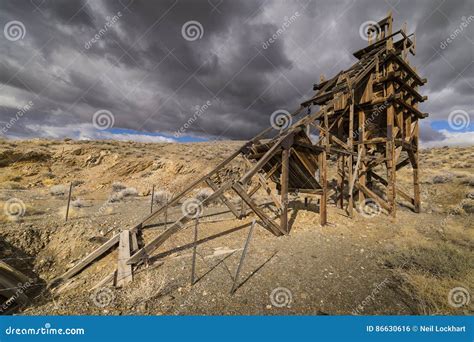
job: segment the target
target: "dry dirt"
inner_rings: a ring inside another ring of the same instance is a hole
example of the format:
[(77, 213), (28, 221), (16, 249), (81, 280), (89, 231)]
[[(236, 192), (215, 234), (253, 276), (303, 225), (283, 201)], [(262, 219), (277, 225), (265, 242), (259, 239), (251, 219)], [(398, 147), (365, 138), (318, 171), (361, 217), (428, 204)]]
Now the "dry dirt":
[[(211, 169), (239, 146), (241, 142), (224, 142), (181, 144), (151, 144), (105, 141), (0, 141), (0, 217), (0, 259), (34, 279), (27, 289), (30, 300), (28, 305), (18, 309), (19, 314), (37, 315), (76, 314), (166, 314), (262, 314), (266, 315), (301, 314), (474, 314), (473, 298), (460, 306), (449, 299), (452, 289), (461, 288), (474, 297), (474, 231), (473, 227), (474, 197), (474, 148), (443, 148), (423, 150), (421, 156), (422, 213), (412, 213), (407, 203), (401, 201), (395, 220), (382, 211), (370, 217), (356, 212), (354, 219), (348, 218), (345, 211), (336, 207), (331, 199), (328, 211), (329, 225), (319, 226), (318, 206), (313, 200), (306, 209), (300, 197), (291, 196), (291, 235), (277, 238), (257, 224), (238, 281), (239, 286), (234, 294), (229, 293), (253, 215), (238, 221), (219, 203), (205, 209), (199, 228), (198, 255), (196, 269), (198, 281), (190, 286), (193, 224), (169, 240), (156, 251), (155, 262), (138, 270), (132, 283), (121, 289), (107, 288), (90, 289), (116, 268), (117, 252), (113, 251), (75, 277), (75, 281), (58, 292), (47, 288), (47, 283), (67, 270), (115, 233), (134, 226), (150, 212), (150, 192), (153, 184), (159, 190), (177, 192), (193, 179)], [(161, 216), (143, 235), (147, 242), (166, 227)], [(107, 202), (118, 182), (126, 187), (129, 196), (119, 197), (114, 203)], [(73, 181), (73, 205), (67, 223), (64, 219), (68, 188)], [(410, 189), (410, 174), (408, 168), (397, 175), (402, 188)], [(179, 205), (169, 213), (170, 221), (180, 213)], [(243, 166), (234, 162), (230, 171), (237, 171)]]

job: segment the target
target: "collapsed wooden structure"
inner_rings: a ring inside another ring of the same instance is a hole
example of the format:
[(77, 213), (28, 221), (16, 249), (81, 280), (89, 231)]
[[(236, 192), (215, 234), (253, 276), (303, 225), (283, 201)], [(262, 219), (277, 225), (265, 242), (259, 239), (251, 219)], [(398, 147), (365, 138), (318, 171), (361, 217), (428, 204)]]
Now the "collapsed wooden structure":
[[(415, 35), (407, 35), (405, 27), (393, 33), (392, 17), (390, 13), (386, 18), (369, 26), (367, 30), (369, 45), (353, 54), (359, 60), (348, 69), (327, 80), (322, 77), (319, 83), (314, 85), (315, 95), (302, 103), (299, 109), (282, 119), (293, 124), (277, 130), (272, 126), (246, 143), (207, 174), (196, 180), (162, 207), (154, 211), (140, 223), (131, 229), (116, 235), (59, 278), (57, 282), (68, 280), (96, 259), (115, 246), (119, 246), (118, 270), (103, 281), (111, 281), (114, 277), (116, 286), (123, 286), (131, 280), (134, 268), (148, 259), (169, 237), (183, 229), (188, 221), (193, 220), (194, 216), (186, 212), (159, 235), (139, 248), (136, 236), (169, 207), (175, 206), (195, 189), (205, 184), (213, 190), (213, 194), (204, 200), (198, 207), (220, 199), (238, 219), (242, 214), (228, 196), (230, 192), (240, 198), (260, 220), (261, 225), (276, 236), (288, 234), (289, 193), (293, 192), (307, 196), (318, 196), (321, 226), (327, 223), (328, 184), (327, 173), (329, 157), (337, 162), (336, 202), (339, 207), (346, 208), (349, 215), (353, 215), (355, 201), (362, 205), (368, 198), (395, 217), (397, 195), (411, 203), (415, 212), (420, 212), (420, 192), (418, 162), (419, 120), (428, 116), (418, 110), (418, 104), (427, 99), (418, 92), (418, 87), (426, 83), (409, 63), (408, 54), (415, 54)], [(411, 195), (397, 186), (396, 177), (398, 170), (411, 165), (413, 176), (413, 190)], [(278, 219), (267, 214), (253, 197), (260, 189), (264, 190), (274, 205)], [(225, 172), (227, 166), (238, 157), (246, 166), (246, 171), (238, 175)], [(266, 138), (272, 131), (275, 136)], [(314, 142), (314, 132), (319, 138)]]

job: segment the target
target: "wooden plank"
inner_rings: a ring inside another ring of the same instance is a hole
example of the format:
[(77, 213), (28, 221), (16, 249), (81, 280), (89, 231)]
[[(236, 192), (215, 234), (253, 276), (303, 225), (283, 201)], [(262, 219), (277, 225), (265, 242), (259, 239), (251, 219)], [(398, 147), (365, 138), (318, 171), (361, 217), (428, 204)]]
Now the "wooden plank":
[[(395, 145), (394, 140), (396, 135), (395, 124), (395, 107), (392, 102), (387, 108), (387, 116), (386, 120), (387, 130), (386, 156), (387, 160), (387, 180), (388, 184), (386, 188), (386, 195), (390, 208), (389, 212), (394, 218), (396, 215), (396, 172), (395, 149)], [(387, 96), (393, 96), (395, 91), (393, 81), (389, 81), (387, 84)], [(387, 66), (387, 73), (394, 72), (394, 67), (393, 62), (390, 61)]]
[(119, 240), (120, 234), (116, 234), (110, 239), (102, 245), (96, 249), (88, 255), (73, 267), (69, 270), (59, 277), (55, 279), (49, 284), (53, 287), (64, 281), (69, 279), (80, 272), (94, 261), (109, 251), (113, 247), (118, 244)]
[[(271, 176), (278, 168), (279, 164), (277, 163), (270, 171), (266, 173), (266, 177), (263, 176), (259, 173), (256, 174), (257, 180), (260, 186), (258, 188), (262, 187), (265, 191), (272, 199), (272, 200), (277, 208), (280, 209), (282, 208), (280, 201), (274, 193), (268, 184), (268, 180)], [(245, 162), (246, 162), (249, 167), (252, 166), (251, 162), (244, 157)], [(249, 193), (249, 197), (252, 197), (255, 192), (253, 188)]]
[[(387, 180), (382, 177), (376, 173), (372, 171), (369, 171), (369, 174), (375, 179), (385, 186), (389, 185), (388, 184)], [(413, 205), (415, 205), (415, 200), (403, 191), (397, 187), (396, 191), (399, 194)]]
[[(349, 118), (349, 123), (348, 142), (351, 152), (353, 152), (353, 148), (354, 126), (354, 105), (355, 99), (354, 94), (354, 90), (352, 90), (351, 99)], [(354, 184), (353, 165), (353, 156), (349, 155), (347, 159), (348, 173), (348, 180), (349, 184)], [(349, 217), (353, 217), (354, 200), (353, 195), (353, 191), (349, 191), (348, 211)]]
[[(345, 172), (345, 156), (342, 154), (338, 154), (337, 159), (337, 166), (338, 170), (337, 185), (338, 192), (337, 196), (337, 203), (342, 210), (344, 203), (344, 194)], [(341, 116), (337, 121), (337, 134), (341, 139), (344, 135), (344, 120)]]
[[(361, 185), (366, 185), (366, 176), (367, 164), (364, 160), (366, 155), (366, 147), (364, 144), (360, 144), (356, 147), (358, 148), (358, 159), (356, 164), (360, 163), (359, 167), (356, 166), (357, 170), (360, 168), (361, 172), (357, 171), (358, 172), (358, 180)], [(359, 116), (358, 120), (359, 122), (359, 141), (362, 141), (366, 139), (366, 129), (365, 124), (366, 118), (364, 110), (359, 110), (358, 114)], [(358, 191), (358, 204), (364, 203), (365, 199), (364, 193), (362, 191)]]
[[(241, 215), (235, 207), (230, 201), (223, 193), (220, 197), (219, 195), (219, 197), (222, 201), (229, 209), (234, 215), (235, 217), (239, 219), (242, 217)], [(209, 178), (206, 182), (213, 191), (217, 191), (218, 190), (218, 186)]]
[(320, 224), (323, 226), (327, 224), (327, 195), (328, 191), (327, 186), (327, 172), (326, 155), (326, 151), (323, 151), (320, 155), (320, 183), (322, 187), (323, 191), (321, 198), (320, 205)]
[(130, 234), (129, 230), (123, 230), (120, 234), (120, 238), (118, 252), (117, 274), (116, 283), (116, 287), (122, 287), (130, 283), (133, 279), (132, 270), (132, 266), (126, 263), (130, 256), (131, 247), (130, 242)]
[(289, 147), (283, 149), (282, 154), (282, 167), (280, 185), (281, 183), (281, 205), (280, 226), (280, 230), (287, 234), (289, 233), (288, 228), (288, 193), (289, 171), (289, 156), (290, 152)]
[(353, 193), (354, 183), (355, 185), (355, 180), (357, 179), (358, 175), (359, 166), (361, 161), (362, 149), (359, 148), (356, 164), (352, 173), (352, 179), (350, 183), (349, 192), (349, 193)]
[(302, 193), (312, 195), (322, 195), (323, 193), (323, 189), (311, 189), (293, 188), (289, 188), (288, 191), (291, 192)]
[(365, 196), (367, 196), (373, 200), (383, 208), (389, 211), (391, 207), (390, 206), (390, 205), (381, 198), (375, 193), (366, 187), (358, 183), (356, 183), (356, 187), (357, 187), (367, 195)]
[(280, 146), (284, 139), (288, 137), (289, 133), (287, 133), (276, 142), (274, 144), (256, 164), (251, 169), (247, 171), (245, 175), (240, 179), (240, 183), (244, 184), (248, 182), (253, 176), (253, 175), (261, 169), (274, 155), (280, 147)]
[(139, 246), (138, 245), (137, 232), (133, 231), (130, 232), (131, 236), (131, 252), (133, 253), (138, 250)]
[(281, 231), (280, 227), (273, 222), (258, 206), (247, 194), (243, 188), (238, 182), (232, 186), (234, 190), (247, 204), (263, 222), (265, 228), (272, 232), (276, 236), (284, 235), (286, 233), (283, 231)]

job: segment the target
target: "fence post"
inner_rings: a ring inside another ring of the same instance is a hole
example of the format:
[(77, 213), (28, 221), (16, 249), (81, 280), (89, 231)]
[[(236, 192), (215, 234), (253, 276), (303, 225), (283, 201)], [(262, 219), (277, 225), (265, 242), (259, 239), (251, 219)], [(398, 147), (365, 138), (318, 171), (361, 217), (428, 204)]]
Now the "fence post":
[(243, 263), (248, 250), (249, 245), (256, 222), (255, 219), (252, 222), (242, 253), (239, 264), (238, 265), (235, 276), (234, 277), (234, 281), (230, 294), (234, 294), (236, 290), (237, 290), (239, 277), (241, 269)]
[(196, 260), (197, 248), (198, 230), (199, 218), (199, 214), (196, 218), (194, 232), (193, 254), (192, 261), (192, 270), (191, 281), (191, 285), (194, 285), (195, 281), (195, 272)]
[(68, 198), (66, 213), (65, 221), (67, 222), (68, 220), (69, 211), (71, 198), (73, 183), (72, 181), (70, 184)]
[(152, 187), (151, 200), (150, 213), (154, 212), (153, 211), (154, 194), (154, 192), (155, 186), (153, 185)]

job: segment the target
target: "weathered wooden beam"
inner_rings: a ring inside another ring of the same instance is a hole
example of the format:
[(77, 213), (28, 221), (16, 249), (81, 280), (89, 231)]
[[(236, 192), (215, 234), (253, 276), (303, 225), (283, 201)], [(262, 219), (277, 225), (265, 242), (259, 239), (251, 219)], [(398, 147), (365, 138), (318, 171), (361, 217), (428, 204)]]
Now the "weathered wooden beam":
[(281, 205), (280, 226), (280, 230), (287, 234), (289, 233), (288, 228), (288, 196), (289, 174), (289, 161), (290, 147), (286, 145), (282, 152), (282, 167), (280, 183), (281, 185)]
[(270, 231), (277, 236), (283, 235), (286, 233), (283, 231), (281, 231), (280, 227), (273, 222), (263, 211), (247, 194), (243, 188), (239, 183), (235, 183), (232, 187), (234, 190), (247, 204), (263, 222), (264, 227)]
[(320, 173), (320, 183), (322, 187), (322, 193), (320, 203), (320, 222), (321, 226), (327, 225), (327, 203), (328, 191), (327, 186), (328, 188), (327, 181), (327, 160), (326, 151), (323, 151), (320, 155), (320, 161), (319, 165)]
[[(279, 163), (277, 163), (268, 173), (267, 172), (265, 177), (261, 175), (261, 174), (257, 172), (256, 176), (258, 184), (261, 185), (256, 189), (258, 190), (261, 186), (265, 191), (272, 199), (272, 200), (277, 208), (281, 210), (282, 206), (280, 201), (274, 193), (268, 184), (268, 180), (274, 172), (278, 169)], [(251, 162), (244, 157), (244, 160), (250, 168), (252, 166)], [(249, 193), (249, 197), (252, 197), (255, 192), (253, 188)]]
[[(348, 140), (347, 144), (349, 145), (351, 152), (353, 152), (354, 134), (354, 105), (355, 99), (354, 94), (354, 90), (352, 90), (349, 117), (349, 125)], [(354, 184), (353, 163), (353, 156), (349, 155), (347, 159), (348, 173), (348, 180), (349, 184)], [(353, 192), (350, 188), (349, 191), (348, 209), (347, 210), (350, 217), (353, 217), (353, 211), (354, 205)]]
[(291, 192), (308, 194), (313, 195), (322, 195), (323, 193), (323, 189), (313, 189), (295, 188), (289, 188), (288, 190), (291, 194)]
[(132, 270), (132, 266), (126, 263), (130, 256), (131, 247), (130, 242), (130, 234), (129, 230), (123, 230), (120, 234), (119, 246), (118, 251), (117, 275), (116, 282), (116, 287), (122, 287), (130, 283), (133, 279)]
[(387, 210), (388, 211), (390, 211), (391, 206), (379, 196), (375, 193), (366, 187), (358, 183), (356, 183), (356, 187), (357, 187), (366, 194), (366, 196), (372, 199), (373, 200), (383, 208)]
[[(218, 197), (222, 200), (222, 201), (229, 209), (234, 215), (236, 218), (240, 219), (241, 217), (241, 215), (235, 207), (231, 202), (225, 195), (226, 194), (223, 194)], [(210, 188), (214, 191), (218, 191), (218, 187), (210, 178), (206, 180), (206, 182)]]
[(285, 135), (275, 142), (273, 146), (267, 151), (263, 157), (259, 159), (257, 163), (251, 169), (246, 172), (244, 176), (240, 179), (240, 183), (243, 184), (247, 183), (253, 176), (253, 175), (261, 169), (274, 155), (280, 147), (280, 146), (283, 141), (289, 134), (289, 133), (285, 134)]
[(106, 242), (88, 255), (78, 263), (69, 270), (59, 277), (50, 282), (50, 286), (54, 287), (60, 283), (69, 279), (80, 272), (94, 261), (109, 251), (113, 247), (119, 243), (120, 234), (116, 234)]

